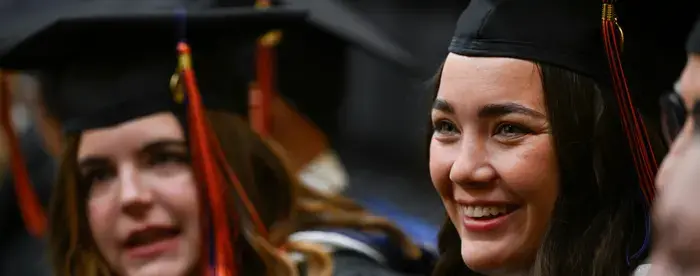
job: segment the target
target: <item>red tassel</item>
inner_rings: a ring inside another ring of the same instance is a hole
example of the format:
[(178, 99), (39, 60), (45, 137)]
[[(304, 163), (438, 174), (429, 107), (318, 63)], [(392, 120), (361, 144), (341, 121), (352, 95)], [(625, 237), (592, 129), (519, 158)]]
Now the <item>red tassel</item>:
[(215, 151), (223, 169), (230, 182), (233, 186), (240, 199), (250, 216), (250, 218), (260, 235), (267, 239), (269, 235), (266, 227), (259, 215), (254, 205), (248, 196), (239, 179), (227, 163), (223, 151), (220, 146), (217, 136), (210, 128), (210, 132), (208, 136), (211, 140), (211, 144), (214, 148), (213, 150)]
[(207, 125), (204, 110), (191, 63), (191, 52), (189, 47), (186, 43), (182, 42), (177, 46), (180, 58), (180, 67), (186, 89), (187, 97), (188, 120), (193, 160), (193, 165), (201, 180), (206, 186), (207, 198), (210, 204), (215, 241), (214, 245), (216, 265), (214, 269), (216, 275), (238, 275), (238, 270), (234, 258), (233, 243), (226, 212), (236, 210), (228, 210), (223, 198), (225, 191), (223, 176), (212, 153), (212, 147), (207, 136), (210, 132), (206, 129)]
[(272, 31), (263, 36), (258, 42), (256, 48), (256, 74), (257, 78), (256, 85), (252, 91), (251, 98), (256, 109), (251, 115), (254, 129), (257, 133), (263, 137), (267, 137), (271, 135), (272, 127), (272, 113), (271, 106), (272, 100), (275, 95), (274, 81), (275, 77), (274, 75), (275, 71), (274, 67), (275, 61), (275, 51), (274, 47), (279, 39), (280, 32)]
[(626, 78), (624, 72), (620, 53), (624, 40), (622, 31), (619, 27), (613, 5), (609, 1), (605, 0), (603, 3), (602, 33), (612, 78), (613, 87), (617, 100), (622, 123), (632, 154), (634, 163), (638, 177), (640, 187), (648, 204), (651, 205), (653, 201), (655, 193), (654, 177), (658, 169), (658, 164), (653, 152), (648, 134), (641, 116), (637, 111), (633, 103)]
[(14, 131), (11, 115), (11, 99), (9, 81), (7, 74), (0, 72), (0, 106), (0, 123), (6, 135), (10, 157), (10, 161), (11, 171), (14, 179), (15, 189), (22, 217), (29, 233), (37, 237), (43, 236), (46, 230), (46, 218), (41, 205), (31, 183), (20, 148), (20, 144)]

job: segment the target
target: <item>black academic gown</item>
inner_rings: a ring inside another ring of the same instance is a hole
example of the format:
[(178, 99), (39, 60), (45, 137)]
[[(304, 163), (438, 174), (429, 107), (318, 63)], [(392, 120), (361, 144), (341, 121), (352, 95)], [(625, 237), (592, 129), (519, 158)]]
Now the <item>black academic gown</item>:
[[(394, 276), (405, 275), (409, 276), (430, 275), (438, 258), (437, 253), (428, 246), (420, 246), (423, 253), (421, 258), (416, 260), (405, 257), (399, 245), (393, 242), (385, 235), (345, 229), (320, 229), (318, 230), (297, 232), (290, 237), (291, 240), (309, 242), (322, 245), (332, 252), (334, 268), (333, 276)], [(300, 263), (301, 275), (306, 275), (303, 259)]]
[[(12, 176), (8, 173), (1, 179), (2, 183), (0, 187), (0, 275), (43, 276), (52, 275), (48, 258), (47, 245), (45, 239), (38, 239), (30, 235), (24, 226), (17, 203)], [(21, 147), (32, 182), (42, 204), (47, 207), (55, 174), (55, 164), (53, 159), (44, 151), (41, 137), (36, 127), (30, 127), (26, 132), (20, 135)]]

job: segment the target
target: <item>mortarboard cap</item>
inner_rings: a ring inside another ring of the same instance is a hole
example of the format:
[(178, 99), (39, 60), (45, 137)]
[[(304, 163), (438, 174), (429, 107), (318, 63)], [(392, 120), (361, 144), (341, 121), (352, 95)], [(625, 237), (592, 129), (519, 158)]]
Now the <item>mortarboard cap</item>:
[[(332, 131), (337, 123), (329, 113), (336, 113), (346, 86), (347, 46), (356, 47), (408, 73), (416, 72), (412, 56), (347, 7), (335, 1), (286, 0), (273, 2), (273, 7), (264, 9), (252, 9), (253, 1), (192, 1), (160, 0), (128, 1), (85, 1), (65, 0), (52, 3), (50, 7), (38, 1), (15, 1), (0, 10), (0, 25), (11, 26), (0, 32), (0, 68), (21, 69), (36, 69), (58, 63), (72, 62), (80, 55), (95, 60), (117, 55), (136, 53), (170, 46), (184, 33), (196, 51), (200, 42), (214, 39), (218, 36), (233, 34), (240, 43), (235, 47), (235, 70), (241, 81), (254, 78), (253, 39), (273, 27), (284, 29), (283, 39), (277, 47), (278, 71), (276, 85), (281, 94), (291, 100), (302, 113), (306, 114), (326, 131)], [(59, 117), (80, 109), (74, 99), (55, 93), (44, 93), (51, 108), (56, 110)], [(239, 113), (246, 113), (247, 94), (241, 93), (235, 96)], [(176, 20), (183, 13), (188, 23), (184, 27)], [(242, 82), (235, 86), (246, 91)]]

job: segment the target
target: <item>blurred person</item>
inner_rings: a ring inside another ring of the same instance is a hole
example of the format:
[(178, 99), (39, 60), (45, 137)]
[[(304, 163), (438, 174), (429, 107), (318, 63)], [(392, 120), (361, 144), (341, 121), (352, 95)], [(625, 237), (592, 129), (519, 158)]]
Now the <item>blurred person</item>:
[[(554, 0), (508, 1), (472, 0), (457, 23), (455, 33), (449, 46), (449, 53), (437, 77), (431, 120), (429, 167), (432, 180), (443, 201), (448, 217), (440, 233), (440, 257), (434, 275), (629, 275), (645, 262), (648, 252), (649, 225), (648, 210), (654, 197), (655, 156), (662, 157), (664, 146), (654, 129), (644, 129), (645, 122), (632, 101), (620, 64), (631, 58), (646, 58), (619, 54), (624, 50), (644, 40), (624, 31), (635, 28), (634, 24), (624, 25), (642, 5), (635, 2), (625, 2), (627, 10), (620, 9), (620, 18), (610, 1), (558, 1)], [(646, 53), (656, 52), (657, 48), (649, 47)], [(647, 79), (648, 85), (661, 80)], [(632, 69), (648, 71), (648, 66)]]
[(655, 243), (650, 274), (654, 276), (683, 276), (700, 275), (700, 213), (694, 204), (700, 191), (697, 180), (700, 176), (697, 163), (700, 159), (700, 37), (700, 20), (689, 36), (686, 47), (688, 54), (687, 63), (675, 90), (661, 99), (665, 136), (672, 145), (668, 155), (662, 164), (657, 179), (659, 197), (654, 207)]
[[(46, 24), (43, 34), (60, 34), (61, 40), (49, 39), (33, 45), (31, 41), (0, 56), (0, 67), (31, 70), (40, 78), (43, 101), (67, 135), (50, 215), (50, 239), (54, 272), (59, 275), (94, 275), (98, 273), (128, 275), (184, 275), (207, 271), (248, 275), (298, 275), (295, 253), (303, 253), (299, 264), (304, 275), (392, 275), (408, 273), (423, 275), (430, 270), (429, 254), (414, 244), (398, 229), (385, 219), (373, 216), (347, 199), (327, 195), (299, 185), (286, 160), (286, 152), (275, 141), (260, 139), (237, 114), (245, 114), (247, 78), (238, 76), (240, 48), (266, 30), (286, 23), (306, 25), (304, 16), (313, 16), (315, 12), (274, 8), (264, 11), (248, 8), (216, 7), (212, 15), (209, 9), (190, 9), (186, 16), (192, 38), (194, 66), (204, 104), (196, 105), (197, 93), (184, 62), (177, 65), (170, 39), (153, 35), (135, 45), (127, 42), (162, 26), (158, 16), (140, 18), (152, 24), (131, 25), (134, 13), (167, 13), (173, 34), (183, 18), (162, 6), (139, 7), (127, 5), (112, 9), (116, 14), (104, 17), (94, 15), (107, 4), (99, 1), (84, 4), (71, 10), (106, 24), (86, 24), (77, 16), (57, 15), (67, 29)], [(203, 34), (201, 27), (222, 26), (212, 16), (231, 13), (227, 26), (246, 26), (245, 33), (232, 36), (227, 32)], [(88, 41), (69, 38), (88, 34), (95, 39)], [(344, 10), (337, 8), (334, 20), (343, 20)], [(25, 10), (17, 18), (30, 18), (37, 15)], [(351, 37), (367, 35), (350, 28)], [(290, 28), (290, 33), (315, 30)], [(44, 54), (43, 63), (30, 58)], [(67, 7), (54, 2), (56, 12)], [(215, 154), (212, 160), (206, 158), (206, 151)], [(49, 50), (40, 45), (54, 45)], [(116, 53), (108, 58), (104, 52)], [(39, 22), (46, 18), (32, 18)]]

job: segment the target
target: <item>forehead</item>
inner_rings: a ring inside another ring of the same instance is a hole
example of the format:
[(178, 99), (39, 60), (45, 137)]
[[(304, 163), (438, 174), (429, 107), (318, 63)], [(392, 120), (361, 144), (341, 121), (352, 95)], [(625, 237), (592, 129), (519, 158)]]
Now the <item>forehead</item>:
[(540, 73), (536, 65), (528, 61), (509, 58), (487, 57), (470, 57), (451, 54), (446, 59), (440, 82), (438, 97), (460, 106), (467, 105), (477, 105), (496, 102), (515, 102), (532, 108), (543, 109), (543, 97)]
[(82, 135), (80, 145), (78, 151), (78, 158), (89, 155), (117, 155), (121, 153), (127, 153), (141, 148), (153, 142), (165, 140), (184, 140), (184, 133), (177, 118), (171, 113), (166, 112), (146, 116), (111, 127), (85, 131)]

